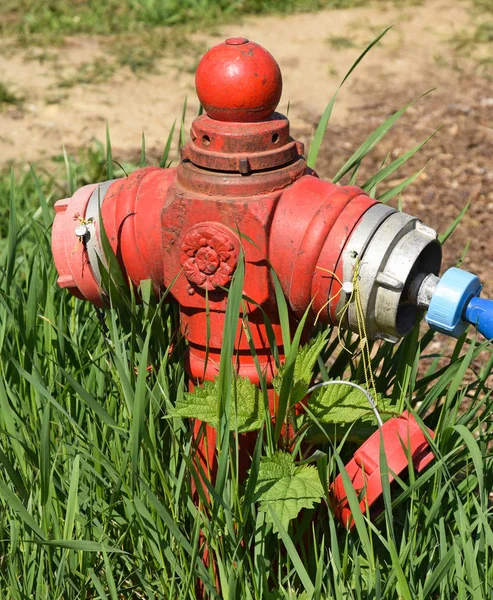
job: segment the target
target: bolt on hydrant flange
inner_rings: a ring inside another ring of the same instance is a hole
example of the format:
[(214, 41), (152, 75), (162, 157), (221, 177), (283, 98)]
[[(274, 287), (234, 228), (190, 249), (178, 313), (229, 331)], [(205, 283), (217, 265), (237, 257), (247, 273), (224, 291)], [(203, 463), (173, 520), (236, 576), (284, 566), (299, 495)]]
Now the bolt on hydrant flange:
[[(358, 332), (358, 309), (351, 301), (355, 268), (361, 294), (361, 308), (368, 338), (395, 341), (408, 333), (428, 306), (435, 308), (443, 294), (439, 274), (442, 250), (435, 231), (423, 225), (420, 220), (377, 202), (356, 186), (339, 186), (322, 180), (305, 164), (303, 145), (290, 137), (289, 120), (275, 111), (282, 92), (282, 78), (278, 64), (266, 50), (245, 38), (232, 38), (210, 50), (200, 61), (196, 75), (197, 94), (206, 112), (191, 124), (190, 141), (183, 147), (178, 168), (143, 168), (122, 179), (83, 187), (71, 198), (57, 202), (52, 244), (59, 285), (80, 298), (104, 307), (104, 292), (100, 266), (106, 266), (99, 228), (101, 223), (124, 274), (136, 289), (143, 280), (151, 279), (157, 295), (170, 287), (170, 298), (179, 304), (181, 330), (187, 341), (186, 369), (193, 386), (217, 376), (223, 336), (228, 287), (243, 252), (245, 264), (244, 294), (252, 339), (242, 335), (242, 320), (238, 318), (235, 365), (238, 374), (259, 385), (258, 365), (269, 387), (275, 373), (268, 336), (273, 335), (282, 361), (283, 343), (271, 269), (275, 270), (289, 307), (293, 322), (310, 309), (305, 335), (311, 334), (315, 318)], [(387, 422), (382, 431), (389, 464), (396, 475), (408, 468), (408, 460), (401, 443), (405, 444), (419, 471), (432, 460), (426, 435), (409, 412)], [(370, 481), (372, 487), (363, 495), (362, 506), (376, 502), (382, 491), (379, 467), (379, 434), (378, 430), (348, 465), (348, 472), (358, 492)], [(454, 333), (466, 320), (466, 307), (480, 293), (475, 281), (464, 284), (461, 293), (442, 311), (435, 309), (430, 324), (439, 330)], [(215, 477), (215, 430), (208, 426), (197, 451), (205, 471)], [(334, 509), (345, 525), (352, 525), (345, 491), (339, 476), (332, 488)], [(240, 452), (247, 456), (253, 438), (240, 435)], [(467, 312), (469, 321), (481, 319), (477, 303)], [(274, 419), (276, 396), (269, 388), (270, 410)], [(271, 331), (267, 331), (264, 314), (271, 320)], [(453, 314), (451, 327), (441, 322)], [(257, 365), (252, 357), (250, 344), (255, 346)], [(194, 431), (198, 435), (202, 423), (195, 422)], [(74, 248), (74, 237), (84, 240)], [(459, 285), (453, 276), (450, 285)]]

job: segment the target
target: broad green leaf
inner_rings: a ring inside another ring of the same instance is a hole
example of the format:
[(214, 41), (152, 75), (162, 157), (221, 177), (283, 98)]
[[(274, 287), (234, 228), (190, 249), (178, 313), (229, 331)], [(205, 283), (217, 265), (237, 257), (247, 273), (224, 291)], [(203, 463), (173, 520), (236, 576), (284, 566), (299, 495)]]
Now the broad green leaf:
[(313, 370), (318, 357), (325, 346), (327, 342), (327, 329), (326, 331), (318, 335), (306, 345), (301, 348), (300, 349), (297, 356), (294, 371), (294, 380), (297, 381), (301, 380), (309, 384), (313, 376)]
[(279, 452), (271, 457), (264, 457), (260, 463), (255, 493), (257, 501), (260, 501), (260, 510), (266, 513), (266, 521), (274, 524), (274, 528), (278, 531), (268, 507), (274, 512), (284, 528), (288, 527), (289, 521), (297, 517), (302, 508), (312, 508), (314, 504), (319, 503), (324, 493), (316, 467), (311, 465), (296, 465), (294, 458), (290, 453)]
[[(259, 387), (251, 383), (249, 379), (239, 377), (233, 382), (231, 394), (233, 404), (231, 410), (231, 430), (237, 429), (239, 433), (243, 433), (261, 428), (263, 422), (264, 408)], [(198, 419), (207, 423), (217, 429), (218, 402), (219, 396), (219, 381), (216, 377), (213, 381), (205, 381), (201, 387), (197, 387), (193, 392), (185, 393), (183, 398), (178, 401), (173, 412), (175, 416)]]
[[(311, 394), (309, 401), (309, 407), (311, 412), (318, 421), (323, 424), (332, 423), (351, 423), (355, 421), (362, 420), (370, 421), (376, 425), (376, 419), (373, 411), (365, 394), (356, 388), (350, 387), (341, 383), (341, 385), (330, 385), (318, 388)], [(389, 400), (382, 399), (381, 395), (377, 395), (378, 402), (377, 406), (379, 411), (387, 413), (391, 412), (397, 414), (399, 412), (395, 407), (389, 406)]]
[[(313, 375), (313, 370), (318, 357), (325, 346), (327, 342), (327, 330), (314, 338), (306, 345), (299, 349), (296, 359), (293, 376), (293, 384), (290, 396), (290, 404), (291, 406), (301, 401), (308, 391)], [(284, 365), (282, 365), (275, 377), (273, 381), (273, 387), (278, 395), (280, 392), (284, 370)]]

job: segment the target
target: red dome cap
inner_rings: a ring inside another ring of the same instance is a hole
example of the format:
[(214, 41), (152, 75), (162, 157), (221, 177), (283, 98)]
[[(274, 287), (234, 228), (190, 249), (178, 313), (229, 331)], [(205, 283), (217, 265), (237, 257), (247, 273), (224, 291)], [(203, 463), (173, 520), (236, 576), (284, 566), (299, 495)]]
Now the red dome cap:
[(209, 50), (200, 61), (196, 73), (196, 88), (198, 97), (208, 116), (216, 120), (232, 122), (254, 122), (266, 119), (275, 111), (281, 96), (282, 88), (282, 77), (278, 64), (269, 52), (259, 45), (244, 38), (231, 38)]

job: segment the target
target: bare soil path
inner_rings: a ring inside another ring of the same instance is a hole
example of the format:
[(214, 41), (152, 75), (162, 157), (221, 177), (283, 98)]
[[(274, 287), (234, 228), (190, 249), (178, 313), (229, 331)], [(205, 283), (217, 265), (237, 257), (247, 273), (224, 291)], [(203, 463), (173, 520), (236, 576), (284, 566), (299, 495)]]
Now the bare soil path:
[(23, 110), (15, 107), (0, 112), (0, 164), (12, 161), (31, 161), (60, 152), (62, 146), (75, 147), (90, 143), (92, 138), (104, 139), (106, 120), (110, 126), (114, 145), (123, 152), (132, 150), (139, 145), (141, 133), (145, 132), (149, 147), (161, 148), (171, 124), (181, 114), (184, 98), (188, 96), (190, 119), (197, 110), (193, 72), (201, 51), (229, 36), (241, 34), (265, 46), (278, 60), (284, 76), (284, 90), (280, 110), (285, 111), (289, 102), (293, 130), (306, 131), (307, 137), (344, 74), (365, 45), (389, 24), (394, 29), (366, 58), (343, 91), (334, 114), (335, 121), (341, 123), (351, 121), (355, 111), (364, 107), (371, 119), (374, 89), (384, 89), (388, 94), (402, 89), (405, 101), (436, 85), (453, 90), (460, 77), (444, 64), (454, 60), (449, 38), (469, 25), (468, 4), (455, 0), (430, 0), (417, 7), (380, 6), (293, 15), (245, 19), (242, 23), (226, 26), (215, 36), (195, 36), (194, 51), (187, 57), (170, 56), (158, 62), (156, 72), (151, 74), (136, 74), (123, 67), (113, 74), (105, 72), (106, 53), (103, 42), (96, 37), (68, 38), (65, 46), (59, 49), (33, 49), (0, 55), (0, 81), (5, 81), (26, 98)]

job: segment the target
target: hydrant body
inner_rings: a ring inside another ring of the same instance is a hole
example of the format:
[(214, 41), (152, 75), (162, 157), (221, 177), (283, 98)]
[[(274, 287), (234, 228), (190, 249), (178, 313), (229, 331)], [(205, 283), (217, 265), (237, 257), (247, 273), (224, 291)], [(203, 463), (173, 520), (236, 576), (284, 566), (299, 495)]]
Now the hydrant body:
[[(349, 328), (358, 333), (363, 317), (367, 336), (395, 341), (412, 329), (437, 285), (442, 253), (434, 231), (424, 226), (418, 219), (381, 204), (355, 186), (342, 187), (319, 179), (306, 165), (302, 144), (291, 139), (288, 119), (275, 111), (283, 85), (277, 63), (263, 48), (243, 38), (233, 38), (209, 51), (199, 65), (196, 81), (198, 95), (208, 114), (197, 117), (191, 126), (191, 140), (183, 148), (178, 168), (141, 168), (126, 178), (84, 187), (71, 198), (57, 202), (53, 234), (53, 252), (59, 275), (58, 284), (101, 307), (105, 304), (103, 269), (109, 268), (103, 247), (107, 238), (125, 276), (136, 289), (143, 280), (151, 280), (158, 295), (169, 289), (167, 298), (179, 303), (181, 330), (188, 343), (186, 368), (192, 387), (218, 375), (229, 286), (240, 260), (245, 264), (243, 295), (249, 330), (246, 336), (243, 317), (238, 318), (235, 345), (236, 373), (259, 385), (259, 370), (269, 386), (276, 371), (271, 349), (272, 337), (282, 363), (283, 343), (274, 285), (274, 270), (288, 303), (292, 324), (308, 313), (305, 330), (308, 337), (316, 319)], [(214, 475), (215, 430), (207, 426), (205, 440), (199, 448), (203, 467)], [(356, 272), (360, 293), (356, 306), (352, 286)], [(423, 458), (424, 438), (419, 437), (420, 464), (428, 464)], [(275, 418), (275, 395), (269, 391), (270, 411)]]
[[(275, 270), (290, 302), (294, 319), (300, 318), (314, 299), (306, 330), (308, 337), (315, 316), (326, 303), (332, 280), (347, 234), (365, 211), (376, 203), (356, 187), (342, 188), (319, 179), (307, 169), (301, 144), (290, 139), (288, 120), (275, 112), (265, 121), (254, 123), (217, 122), (204, 114), (192, 124), (191, 141), (182, 151), (182, 161), (177, 169), (143, 168), (123, 179), (81, 189), (75, 199), (58, 201), (53, 234), (53, 246), (58, 268), (65, 257), (70, 261), (70, 273), (60, 273), (59, 284), (100, 306), (104, 304), (99, 264), (106, 262), (99, 227), (100, 220), (123, 273), (137, 289), (141, 281), (151, 279), (158, 294), (169, 287), (171, 297), (179, 304), (181, 331), (188, 342), (186, 368), (192, 384), (214, 379), (218, 373), (229, 284), (239, 260), (245, 260), (244, 296), (252, 301), (246, 301), (250, 341), (244, 331), (242, 318), (238, 319), (235, 347), (237, 374), (259, 384), (258, 366), (269, 387), (276, 370), (264, 315), (268, 317), (281, 362), (284, 358), (281, 328), (278, 315), (271, 269)], [(214, 474), (215, 431), (207, 426), (207, 439), (201, 445), (204, 466)], [(66, 255), (73, 252), (73, 223), (91, 221), (92, 237), (76, 248), (77, 255)], [(324, 270), (316, 270), (323, 249), (325, 253)], [(271, 389), (269, 396), (271, 411), (275, 414), (274, 395)], [(255, 346), (256, 360), (252, 356), (250, 343)], [(334, 227), (338, 236), (328, 236)], [(325, 321), (330, 319), (326, 308)]]

